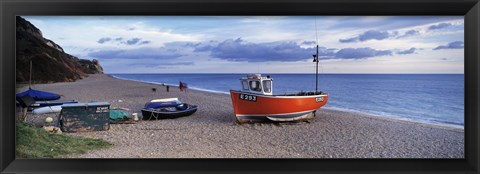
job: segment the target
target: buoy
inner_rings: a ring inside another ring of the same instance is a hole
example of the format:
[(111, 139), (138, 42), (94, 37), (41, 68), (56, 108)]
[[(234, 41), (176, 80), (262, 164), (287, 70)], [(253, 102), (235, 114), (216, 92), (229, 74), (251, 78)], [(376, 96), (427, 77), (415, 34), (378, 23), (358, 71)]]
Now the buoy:
[(45, 120), (46, 123), (50, 123), (53, 122), (53, 118), (51, 117), (47, 117)]
[(134, 121), (138, 121), (139, 120), (138, 115), (137, 113), (133, 113), (133, 115), (132, 113)]

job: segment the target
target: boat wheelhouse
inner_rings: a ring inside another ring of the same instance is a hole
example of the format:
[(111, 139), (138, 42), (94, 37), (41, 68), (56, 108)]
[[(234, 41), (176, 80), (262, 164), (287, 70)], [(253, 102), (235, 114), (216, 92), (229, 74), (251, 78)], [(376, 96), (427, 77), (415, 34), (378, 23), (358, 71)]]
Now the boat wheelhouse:
[(246, 77), (241, 78), (240, 80), (242, 87), (242, 92), (267, 95), (273, 95), (272, 84), (273, 79), (269, 76), (265, 77), (262, 77), (261, 74), (251, 74)]

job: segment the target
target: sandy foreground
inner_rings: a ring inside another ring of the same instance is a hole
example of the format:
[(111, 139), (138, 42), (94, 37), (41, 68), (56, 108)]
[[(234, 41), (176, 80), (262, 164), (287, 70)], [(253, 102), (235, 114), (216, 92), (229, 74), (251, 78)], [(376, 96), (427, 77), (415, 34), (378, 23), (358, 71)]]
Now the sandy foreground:
[[(240, 125), (236, 123), (229, 95), (190, 90), (186, 93), (180, 92), (177, 87), (171, 87), (168, 93), (164, 86), (117, 79), (104, 75), (91, 75), (90, 77), (71, 83), (38, 84), (33, 86), (34, 89), (49, 91), (65, 95), (61, 99), (74, 99), (80, 102), (99, 101), (105, 101), (110, 103), (112, 108), (117, 107), (130, 108), (130, 114), (135, 112), (141, 115), (140, 111), (146, 102), (152, 99), (178, 97), (182, 102), (198, 105), (200, 109), (191, 116), (174, 119), (147, 121), (140, 121), (135, 124), (111, 124), (110, 130), (106, 131), (74, 133), (68, 135), (103, 139), (115, 145), (111, 148), (94, 151), (80, 155), (71, 155), (66, 158), (464, 158), (464, 129), (409, 122), (383, 118), (363, 114), (327, 109), (318, 110), (315, 120), (309, 123), (266, 123), (244, 124)], [(41, 115), (33, 118), (33, 122), (40, 122), (48, 115)], [(157, 88), (156, 92), (152, 92), (151, 88)]]

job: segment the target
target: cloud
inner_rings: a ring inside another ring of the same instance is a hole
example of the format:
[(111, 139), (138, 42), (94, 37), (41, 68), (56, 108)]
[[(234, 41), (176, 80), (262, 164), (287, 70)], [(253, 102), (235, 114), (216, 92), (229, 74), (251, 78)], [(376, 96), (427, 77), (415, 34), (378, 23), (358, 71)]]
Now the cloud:
[[(286, 62), (301, 61), (313, 59), (312, 55), (316, 54), (316, 47), (306, 48), (301, 47), (302, 42), (299, 44), (289, 41), (283, 41), (267, 43), (257, 43), (247, 42), (239, 38), (235, 39), (228, 39), (221, 42), (213, 41), (200, 43), (184, 42), (174, 42), (165, 44), (167, 50), (172, 48), (189, 47), (193, 48), (193, 52), (209, 52), (211, 57), (232, 61), (261, 62), (275, 61), (280, 62)], [(328, 48), (320, 46), (318, 50), (320, 59), (364, 59), (378, 56), (393, 55), (392, 51), (388, 50), (377, 50), (370, 48), (346, 48), (339, 50), (335, 48)]]
[(100, 38), (97, 42), (101, 44), (107, 43), (108, 42), (120, 44), (127, 45), (142, 45), (151, 43), (151, 41), (145, 40), (141, 41), (143, 40), (140, 38), (135, 38), (129, 39), (125, 41), (124, 42), (124, 38), (120, 37), (114, 38), (115, 39), (108, 37), (102, 37), (104, 38)]
[(192, 66), (190, 65), (195, 65), (194, 62), (175, 62), (173, 63), (162, 63), (162, 65), (170, 65), (168, 66), (175, 65), (187, 65)]
[(139, 45), (148, 44), (152, 42), (150, 41), (143, 41), (139, 43)]
[(419, 33), (419, 31), (415, 30), (410, 30), (406, 32), (405, 32), (404, 36), (408, 36), (415, 35)]
[(205, 45), (201, 46), (197, 46), (195, 47), (194, 52), (203, 52), (212, 50), (214, 47), (210, 45)]
[(250, 62), (273, 61), (298, 61), (302, 60), (309, 59), (315, 52), (313, 48), (302, 48), (294, 42), (284, 42), (262, 43), (253, 43), (245, 42), (239, 38), (235, 40), (228, 39), (220, 43), (215, 47), (211, 48), (211, 56), (218, 58), (234, 61), (246, 61)]
[(434, 16), (367, 16), (369, 17), (363, 16), (346, 16), (342, 17), (330, 17), (332, 18), (336, 18), (336, 22), (331, 25), (326, 25), (333, 29), (347, 29), (370, 28), (376, 28), (384, 30), (398, 29), (403, 28), (407, 28), (412, 27), (441, 22), (449, 20), (456, 20), (460, 19), (463, 20), (463, 16), (440, 16), (442, 17)]
[[(94, 58), (101, 59), (169, 59), (169, 60), (192, 54), (194, 52), (206, 52), (212, 58), (216, 58), (231, 61), (260, 62), (286, 62), (303, 61), (313, 59), (312, 55), (316, 54), (316, 47), (305, 48), (300, 45), (305, 42), (298, 43), (291, 41), (284, 41), (264, 43), (257, 43), (247, 42), (240, 38), (236, 39), (228, 39), (221, 42), (215, 41), (194, 43), (196, 42), (172, 42), (166, 43), (162, 48), (143, 48), (120, 50), (103, 50), (90, 53), (89, 56)], [(377, 50), (369, 47), (361, 48), (344, 48), (339, 50), (335, 48), (322, 47), (318, 47), (319, 59), (365, 59), (380, 56), (392, 55), (394, 53), (389, 50)], [(397, 54), (410, 54), (411, 49), (399, 52)], [(414, 53), (416, 48), (412, 48)]]
[[(235, 40), (231, 39), (226, 40), (211, 49), (211, 56), (232, 61), (245, 61), (252, 62), (275, 61), (287, 62), (292, 61), (300, 61), (308, 59), (313, 59), (312, 55), (316, 53), (316, 48), (302, 48), (294, 42), (289, 42), (257, 43), (251, 43), (243, 41), (240, 38)], [(365, 59), (380, 56), (393, 55), (392, 51), (388, 50), (378, 50), (367, 47), (363, 48), (344, 48), (339, 50), (334, 48), (319, 47), (319, 57), (322, 59)]]
[[(214, 40), (209, 40), (211, 41), (201, 42), (173, 42), (177, 45), (185, 46), (186, 47), (190, 47), (194, 49), (193, 51), (196, 52), (206, 52), (210, 51), (214, 48), (218, 46), (219, 42)], [(166, 45), (169, 45), (173, 43), (171, 43), (166, 43)]]
[(419, 31), (417, 30), (410, 30), (406, 31), (403, 35), (396, 37), (399, 38), (408, 37), (416, 35), (420, 34), (419, 33)]
[(111, 38), (107, 37), (102, 37), (104, 38), (101, 38), (96, 42), (102, 44), (111, 40)]
[(358, 37), (354, 37), (354, 38), (343, 39), (339, 39), (339, 42), (343, 43), (347, 43), (356, 42), (358, 41)]
[(437, 30), (449, 27), (450, 26), (452, 26), (452, 24), (448, 23), (439, 23), (441, 24), (433, 25), (429, 26), (428, 30)]
[(385, 31), (370, 30), (358, 36), (359, 40), (360, 41), (364, 41), (376, 39), (374, 40), (380, 40), (387, 39), (389, 37), (389, 33)]
[(141, 66), (149, 68), (171, 68), (177, 66), (194, 66), (195, 64), (195, 63), (190, 61), (188, 62), (161, 62), (158, 61), (154, 62), (145, 62), (129, 64), (131, 66)]
[(335, 57), (336, 53), (336, 50), (338, 49), (333, 48), (319, 47), (319, 58), (322, 59), (330, 59), (334, 57)]
[(141, 39), (139, 38), (133, 38), (131, 39), (126, 41), (126, 44), (129, 45), (134, 45), (138, 43)]
[(398, 33), (399, 32), (394, 32), (390, 33), (386, 31), (373, 30), (369, 30), (355, 37), (344, 39), (339, 39), (339, 42), (344, 43), (358, 42), (359, 41), (361, 42), (371, 40), (383, 40), (388, 38), (392, 36), (396, 36)]
[(399, 54), (404, 54), (402, 55), (409, 54), (414, 54), (416, 50), (417, 49), (413, 47), (407, 50), (399, 51), (395, 53)]
[(89, 53), (88, 55), (94, 58), (101, 59), (174, 59), (179, 57), (184, 56), (184, 55), (173, 49), (169, 49), (164, 47), (160, 48), (142, 48), (126, 50), (103, 50)]
[(344, 39), (339, 39), (339, 43), (343, 43), (362, 42), (370, 40), (383, 40), (391, 38), (397, 38), (395, 39), (401, 38), (408, 37), (420, 34), (421, 33), (417, 30), (412, 29), (405, 32), (403, 35), (399, 35), (399, 31), (393, 31), (387, 32), (389, 31), (370, 30), (363, 33), (355, 37), (348, 38)]
[(301, 43), (304, 45), (313, 45), (317, 43), (314, 41), (305, 41)]
[[(393, 31), (373, 30), (369, 30), (354, 37), (339, 39), (338, 41), (341, 43), (347, 43), (362, 42), (370, 40), (378, 40), (393, 39), (397, 39), (414, 36), (420, 34), (420, 30), (416, 29), (412, 29), (407, 31), (402, 34), (399, 34), (399, 31)], [(439, 30), (453, 26), (458, 26), (450, 23), (445, 22), (434, 25), (430, 25), (427, 29), (428, 31)], [(457, 27), (457, 29), (463, 29), (463, 26), (459, 26), (460, 28)]]
[(363, 48), (345, 48), (340, 50), (335, 54), (335, 58), (352, 59), (364, 59), (372, 57), (381, 56), (392, 55), (392, 51), (388, 50), (377, 50), (367, 47)]
[(456, 42), (451, 42), (446, 45), (441, 45), (433, 49), (433, 50), (448, 49), (459, 49), (464, 48), (464, 42), (460, 41), (454, 41)]

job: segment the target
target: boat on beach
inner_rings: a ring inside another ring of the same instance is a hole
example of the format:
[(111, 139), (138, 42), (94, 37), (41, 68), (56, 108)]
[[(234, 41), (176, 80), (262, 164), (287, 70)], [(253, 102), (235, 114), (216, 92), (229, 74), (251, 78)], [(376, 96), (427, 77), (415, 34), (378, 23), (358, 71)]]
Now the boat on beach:
[(325, 105), (328, 100), (328, 94), (320, 91), (318, 92), (303, 92), (278, 95), (273, 95), (273, 88), (272, 90), (273, 79), (268, 76), (263, 78), (260, 74), (253, 74), (240, 79), (242, 86), (242, 90), (230, 90), (230, 93), (237, 122), (242, 123), (253, 121), (263, 121), (267, 120), (276, 121), (297, 121), (314, 119), (316, 110)]
[[(16, 96), (17, 106), (21, 106), (26, 107), (30, 110), (42, 108), (43, 109), (37, 110), (39, 114), (45, 111), (49, 112), (53, 111), (57, 112), (58, 107), (54, 107), (55, 109), (48, 108), (44, 108), (44, 107), (53, 106), (57, 106), (65, 104), (78, 103), (78, 101), (74, 100), (59, 100), (63, 95), (50, 92), (32, 89), (31, 85), (32, 61), (30, 61), (30, 75), (29, 86), (28, 90), (24, 91), (25, 92), (17, 93)], [(29, 105), (25, 104), (26, 100), (33, 100)]]
[(34, 99), (36, 101), (48, 101), (57, 100), (61, 98), (61, 95), (49, 92), (37, 90), (35, 90), (30, 87), (28, 87), (30, 88), (26, 91), (16, 94), (16, 98), (18, 101), (18, 99), (27, 95), (28, 95)]
[(318, 44), (317, 46), (317, 54), (313, 55), (314, 59), (313, 62), (316, 62), (316, 88), (314, 92), (304, 92), (276, 95), (273, 94), (273, 79), (268, 76), (264, 77), (260, 74), (251, 74), (240, 79), (241, 85), (242, 86), (241, 90), (230, 90), (230, 94), (237, 123), (244, 123), (254, 121), (266, 121), (266, 120), (282, 122), (289, 121), (306, 121), (314, 119), (316, 111), (327, 103), (328, 99), (328, 94), (318, 90)]
[(145, 104), (144, 108), (159, 108), (170, 107), (174, 107), (179, 105), (183, 103), (177, 99), (179, 98), (168, 98), (166, 99), (155, 99), (150, 101)]
[(30, 106), (34, 108), (40, 107), (55, 106), (66, 104), (78, 103), (78, 101), (74, 100), (55, 100), (51, 101), (35, 101), (35, 103)]
[(53, 113), (57, 113), (61, 112), (62, 108), (62, 105), (57, 105), (53, 106), (50, 106), (40, 107), (32, 110), (32, 114), (36, 115), (41, 114)]
[(143, 120), (150, 120), (155, 119), (153, 120), (162, 119), (171, 119), (191, 115), (197, 111), (198, 107), (198, 106), (185, 103), (182, 102), (177, 99), (179, 98), (170, 98), (166, 99), (156, 99), (146, 103), (144, 108), (140, 111), (142, 112)]

